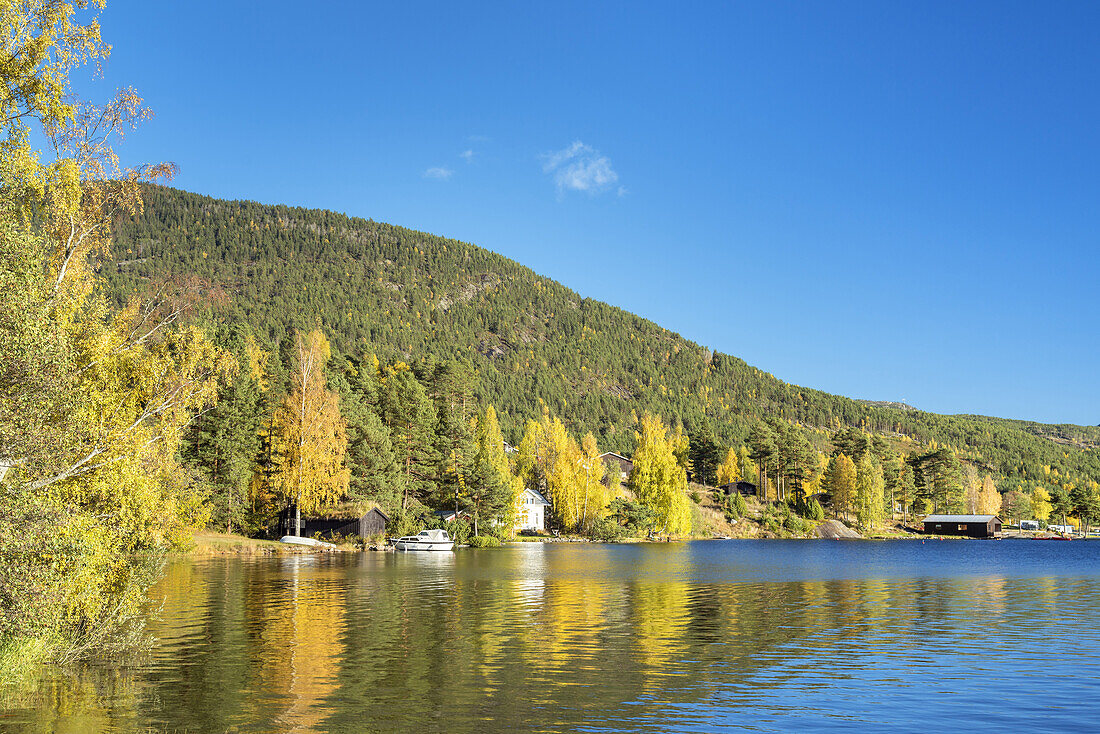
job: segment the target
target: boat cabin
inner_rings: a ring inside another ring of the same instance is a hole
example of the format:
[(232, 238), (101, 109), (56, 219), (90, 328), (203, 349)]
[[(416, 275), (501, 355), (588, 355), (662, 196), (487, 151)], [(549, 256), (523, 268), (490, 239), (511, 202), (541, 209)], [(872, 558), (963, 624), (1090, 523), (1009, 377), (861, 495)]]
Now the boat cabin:
[(923, 521), (924, 532), (929, 534), (958, 536), (976, 538), (995, 538), (1001, 536), (1002, 526), (1001, 520), (996, 515), (945, 515), (929, 515)]

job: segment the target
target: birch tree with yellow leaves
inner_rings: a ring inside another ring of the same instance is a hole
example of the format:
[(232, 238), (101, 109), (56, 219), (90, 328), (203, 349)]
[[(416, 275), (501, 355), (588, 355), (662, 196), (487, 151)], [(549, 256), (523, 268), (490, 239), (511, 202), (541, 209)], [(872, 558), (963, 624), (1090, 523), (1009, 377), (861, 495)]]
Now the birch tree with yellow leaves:
[(587, 434), (580, 445), (569, 434), (561, 420), (552, 416), (544, 404), (540, 421), (529, 421), (518, 450), (516, 473), (526, 485), (544, 492), (551, 503), (552, 515), (564, 530), (583, 531), (605, 515), (608, 501), (607, 490), (602, 482), (606, 468), (600, 459), (595, 437)]
[(629, 484), (638, 501), (656, 514), (657, 519), (654, 531), (672, 534), (685, 534), (691, 532), (691, 505), (686, 493), (687, 487), (686, 471), (677, 455), (680, 444), (680, 433), (676, 432), (671, 434), (660, 418), (647, 412), (639, 420), (639, 428), (635, 434), (636, 444)]
[(504, 446), (504, 442), (494, 406), (488, 405), (476, 425), (477, 445), (476, 452), (472, 463), (471, 480), (466, 499), (471, 503), (475, 535), (479, 534), (481, 521), (496, 521), (499, 527), (509, 532), (513, 531), (520, 508), (519, 504), (524, 490), (523, 481), (512, 473)]
[(190, 540), (190, 530), (204, 522), (203, 500), (175, 462), (181, 433), (189, 421), (215, 401), (218, 385), (235, 373), (236, 361), (214, 346), (203, 329), (185, 324), (187, 313), (210, 290), (196, 280), (164, 281), (132, 296), (121, 310), (110, 308), (95, 268), (111, 256), (111, 223), (142, 210), (142, 183), (172, 172), (171, 164), (123, 168), (112, 146), (150, 114), (132, 89), (103, 104), (75, 102), (69, 75), (79, 66), (104, 60), (110, 51), (89, 8), (103, 8), (103, 2), (29, 0), (0, 6), (0, 333), (0, 516), (0, 643), (0, 649), (22, 655), (32, 649), (57, 660), (110, 649), (138, 627), (145, 589), (159, 574), (159, 552)]
[(741, 476), (738, 455), (734, 449), (730, 448), (727, 452), (724, 460), (719, 466), (717, 470), (717, 480), (718, 486), (723, 486), (740, 480)]
[(982, 480), (981, 487), (978, 498), (978, 514), (989, 515), (997, 515), (1000, 513), (1003, 501), (1002, 496), (996, 487), (991, 476), (987, 474)]
[(297, 333), (295, 360), (291, 390), (278, 410), (276, 418), (277, 444), (281, 459), (276, 482), (280, 496), (287, 502), (294, 504), (296, 534), (301, 535), (301, 511), (309, 512), (336, 501), (348, 491), (350, 473), (345, 461), (347, 446), (346, 426), (339, 410), (339, 396), (326, 387), (325, 366), (331, 355), (329, 342), (320, 330), (314, 329), (307, 334)]

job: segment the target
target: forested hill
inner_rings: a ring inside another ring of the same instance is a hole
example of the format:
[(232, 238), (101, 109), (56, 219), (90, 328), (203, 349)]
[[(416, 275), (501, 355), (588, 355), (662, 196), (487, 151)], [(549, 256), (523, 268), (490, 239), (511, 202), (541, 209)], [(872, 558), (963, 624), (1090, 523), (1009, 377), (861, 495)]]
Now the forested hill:
[(1100, 428), (1056, 426), (969, 416), (946, 416), (867, 403), (785, 383), (733, 356), (715, 353), (636, 315), (580, 295), (506, 258), (473, 245), (394, 226), (325, 211), (220, 200), (163, 187), (149, 187), (143, 216), (119, 223), (115, 235), (115, 261), (102, 270), (116, 298), (147, 281), (168, 275), (195, 274), (219, 283), (230, 296), (229, 309), (218, 318), (248, 324), (257, 336), (275, 346), (294, 330), (322, 324), (338, 352), (374, 351), (382, 358), (418, 359), (426, 356), (466, 360), (476, 368), (479, 398), (498, 407), (506, 436), (515, 441), (527, 419), (538, 415), (540, 399), (578, 431), (593, 430), (603, 447), (623, 451), (632, 448), (631, 411), (651, 410), (695, 432), (706, 422), (727, 446), (744, 441), (753, 418), (772, 413), (823, 433), (847, 424), (921, 443), (935, 442), (958, 448), (964, 457), (1006, 476), (1041, 474), (1043, 465), (1096, 475)]

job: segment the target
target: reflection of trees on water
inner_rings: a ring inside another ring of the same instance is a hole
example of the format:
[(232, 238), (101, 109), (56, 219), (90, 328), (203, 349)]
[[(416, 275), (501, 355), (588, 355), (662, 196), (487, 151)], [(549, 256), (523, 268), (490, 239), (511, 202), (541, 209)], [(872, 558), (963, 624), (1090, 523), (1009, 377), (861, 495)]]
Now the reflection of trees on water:
[[(76, 715), (97, 730), (151, 727), (213, 731), (235, 726), (282, 731), (447, 729), (569, 729), (584, 725), (659, 730), (669, 716), (706, 718), (710, 702), (726, 707), (752, 706), (764, 689), (808, 685), (815, 676), (845, 677), (892, 660), (892, 665), (934, 665), (937, 652), (973, 635), (977, 619), (990, 636), (1034, 633), (1036, 606), (1055, 609), (1064, 602), (1064, 587), (1055, 579), (951, 578), (813, 581), (694, 581), (690, 555), (667, 554), (654, 563), (654, 572), (622, 565), (623, 550), (542, 548), (431, 557), (397, 554), (173, 563), (160, 587), (167, 597), (153, 632), (163, 640), (145, 671), (133, 676), (101, 669), (45, 684), (28, 731), (56, 729), (57, 716)], [(1096, 601), (1097, 584), (1084, 580), (1072, 593)]]

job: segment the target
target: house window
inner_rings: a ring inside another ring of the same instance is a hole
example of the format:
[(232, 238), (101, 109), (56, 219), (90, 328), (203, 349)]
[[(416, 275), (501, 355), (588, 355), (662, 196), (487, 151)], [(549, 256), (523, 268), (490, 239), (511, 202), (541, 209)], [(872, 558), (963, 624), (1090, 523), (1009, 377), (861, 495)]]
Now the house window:
[(967, 530), (967, 525), (965, 524), (959, 524), (958, 529), (961, 531)]

